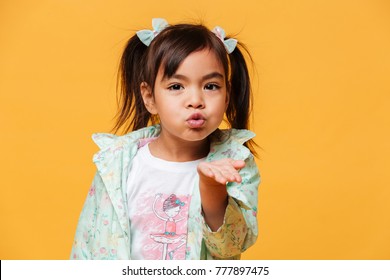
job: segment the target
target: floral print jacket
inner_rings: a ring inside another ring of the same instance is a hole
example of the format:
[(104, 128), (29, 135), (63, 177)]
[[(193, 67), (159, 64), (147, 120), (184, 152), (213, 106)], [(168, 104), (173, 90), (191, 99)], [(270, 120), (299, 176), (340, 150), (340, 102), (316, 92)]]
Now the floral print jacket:
[[(158, 136), (160, 132), (160, 125), (146, 127), (122, 136), (102, 133), (92, 135), (93, 139), (101, 150), (95, 154), (93, 160), (97, 167), (97, 171), (87, 197), (79, 219), (70, 259), (130, 259), (130, 229), (131, 225), (128, 217), (126, 192), (128, 175), (132, 159), (143, 142)], [(250, 139), (254, 137), (254, 133), (247, 130), (228, 129), (230, 130), (218, 130), (218, 137), (211, 141), (210, 150), (206, 160), (211, 161), (226, 158), (241, 159), (246, 162), (246, 166), (239, 172), (242, 177), (242, 183), (227, 183), (227, 189), (229, 197), (223, 224), (216, 232), (212, 232), (204, 221), (202, 214), (199, 187), (194, 187), (189, 211), (186, 254), (186, 259), (196, 260), (203, 259), (239, 259), (241, 253), (254, 244), (258, 234), (256, 214), (257, 214), (257, 195), (260, 176), (252, 154), (243, 144)]]

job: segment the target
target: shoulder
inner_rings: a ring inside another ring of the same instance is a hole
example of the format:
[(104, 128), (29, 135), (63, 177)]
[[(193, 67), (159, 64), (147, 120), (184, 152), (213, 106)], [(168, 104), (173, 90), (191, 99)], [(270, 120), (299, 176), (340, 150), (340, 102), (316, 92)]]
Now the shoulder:
[(210, 148), (209, 160), (213, 160), (221, 158), (245, 159), (252, 156), (251, 152), (248, 148), (244, 146), (245, 142), (255, 137), (255, 133), (251, 131), (243, 129), (225, 129), (215, 131), (210, 140), (211, 143)]
[(159, 124), (154, 126), (149, 126), (120, 136), (112, 134), (106, 133), (96, 133), (92, 135), (92, 139), (98, 146), (102, 150), (108, 149), (110, 148), (123, 146), (125, 145), (137, 143), (145, 139), (156, 137), (160, 132), (160, 128)]
[(125, 153), (129, 155), (135, 155), (139, 147), (146, 141), (151, 138), (158, 136), (160, 132), (160, 127), (157, 125), (143, 128), (121, 136), (105, 133), (99, 133), (93, 134), (92, 138), (94, 142), (98, 145), (100, 149), (93, 157), (93, 161), (102, 168), (101, 163), (105, 162), (104, 163), (108, 166), (110, 162), (112, 162), (120, 158)]
[(231, 142), (233, 141), (238, 143), (242, 145), (249, 140), (255, 137), (255, 133), (249, 130), (243, 129), (224, 129), (222, 130), (218, 130), (217, 133), (219, 133), (219, 138), (221, 142)]

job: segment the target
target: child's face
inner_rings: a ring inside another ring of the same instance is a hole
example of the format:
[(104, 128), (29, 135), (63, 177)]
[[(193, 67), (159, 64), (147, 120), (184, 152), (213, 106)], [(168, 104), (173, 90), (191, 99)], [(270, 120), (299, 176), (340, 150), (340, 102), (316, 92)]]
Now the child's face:
[(154, 98), (145, 94), (145, 86), (143, 94), (145, 104), (151, 114), (158, 114), (161, 122), (162, 130), (160, 137), (167, 137), (189, 141), (197, 141), (204, 140), (221, 124), (228, 101), (228, 95), (226, 85), (226, 80), (223, 67), (213, 52), (207, 49), (192, 53), (181, 63), (176, 72), (172, 77), (163, 79), (163, 71), (161, 67), (156, 78), (154, 93)]

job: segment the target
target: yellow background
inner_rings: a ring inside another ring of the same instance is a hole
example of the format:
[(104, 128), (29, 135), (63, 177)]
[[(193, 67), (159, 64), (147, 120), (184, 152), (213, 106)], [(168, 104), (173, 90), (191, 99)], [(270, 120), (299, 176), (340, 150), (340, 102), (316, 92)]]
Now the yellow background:
[(126, 40), (135, 30), (151, 27), (151, 17), (163, 17), (172, 23), (201, 20), (211, 28), (219, 24), (248, 46), (255, 60), (257, 77), (254, 81), (255, 103), (253, 130), (257, 133), (256, 141), (261, 147), (259, 165), (263, 179), (259, 194), (259, 219), (260, 235), (257, 243), (244, 254), (244, 259), (390, 259), (390, 81), (390, 2), (386, 0), (317, 0), (188, 1), (72, 0), (0, 0), (0, 259), (65, 259), (69, 257), (77, 220), (95, 170), (91, 159), (97, 148), (90, 139), (92, 132), (109, 132), (115, 111), (115, 79), (120, 54)]

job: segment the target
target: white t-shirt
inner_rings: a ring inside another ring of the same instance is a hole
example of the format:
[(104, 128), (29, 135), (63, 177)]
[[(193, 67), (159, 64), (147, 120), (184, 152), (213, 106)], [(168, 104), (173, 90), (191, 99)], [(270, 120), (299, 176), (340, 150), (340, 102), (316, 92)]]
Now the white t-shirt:
[(127, 193), (129, 214), (131, 233), (131, 258), (140, 260), (145, 259), (151, 259), (155, 260), (164, 259), (174, 259), (176, 260), (185, 259), (185, 254), (187, 234), (187, 229), (188, 211), (195, 180), (197, 173), (197, 166), (203, 159), (187, 162), (174, 162), (162, 160), (151, 155), (148, 144), (140, 148), (133, 160), (127, 183)]

